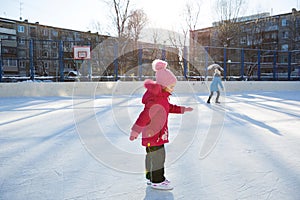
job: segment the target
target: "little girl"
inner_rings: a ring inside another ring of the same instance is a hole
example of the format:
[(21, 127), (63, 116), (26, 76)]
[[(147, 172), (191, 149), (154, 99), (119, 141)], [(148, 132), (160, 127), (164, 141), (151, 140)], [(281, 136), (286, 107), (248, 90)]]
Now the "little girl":
[(146, 157), (145, 161), (146, 169), (146, 177), (149, 181), (148, 183), (152, 188), (156, 189), (169, 190), (173, 189), (169, 180), (166, 179), (164, 175), (164, 165), (166, 156), (164, 144), (169, 142), (168, 137), (169, 134), (168, 129), (168, 117), (169, 113), (178, 113), (182, 114), (185, 112), (194, 110), (190, 107), (179, 106), (169, 103), (169, 97), (173, 91), (176, 84), (176, 78), (172, 72), (166, 68), (168, 63), (161, 60), (157, 59), (152, 62), (152, 67), (156, 74), (156, 82), (149, 79), (144, 81), (144, 86), (147, 90), (143, 96), (142, 101), (144, 108), (131, 129), (130, 140), (132, 141), (137, 138), (142, 131), (142, 145), (146, 147)]

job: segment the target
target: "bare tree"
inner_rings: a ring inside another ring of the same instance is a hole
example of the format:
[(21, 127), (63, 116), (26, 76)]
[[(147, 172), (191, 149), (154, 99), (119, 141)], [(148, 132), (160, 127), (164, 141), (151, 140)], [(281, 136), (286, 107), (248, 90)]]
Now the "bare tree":
[(218, 36), (218, 43), (222, 45), (227, 47), (231, 45), (231, 41), (234, 41), (239, 35), (240, 31), (240, 27), (238, 22), (241, 9), (245, 6), (246, 0), (216, 0), (216, 11), (219, 18), (219, 20), (215, 25), (217, 26)]
[(86, 28), (94, 30), (97, 32), (103, 34), (103, 29), (101, 23), (98, 21), (92, 21), (94, 22), (90, 23), (89, 27)]
[[(181, 61), (181, 66), (183, 72), (183, 62), (185, 59), (188, 60), (194, 59), (194, 55), (195, 43), (196, 43), (195, 39), (194, 34), (190, 34), (196, 29), (196, 25), (197, 25), (200, 12), (201, 2), (197, 1), (187, 1), (184, 8), (183, 13), (184, 23), (182, 26), (182, 35), (180, 34), (175, 34), (175, 32), (170, 32), (169, 37), (169, 39), (173, 46), (178, 49), (179, 54), (179, 58)], [(189, 45), (188, 42), (190, 38), (191, 44), (190, 49), (191, 51), (189, 55), (191, 56), (190, 58), (184, 57), (184, 54), (185, 48)]]
[(292, 15), (290, 15), (288, 20), (287, 21), (287, 26), (286, 26), (288, 34), (287, 32), (286, 37), (289, 43), (289, 50), (294, 50), (299, 49), (299, 46), (297, 46), (298, 42), (297, 41), (299, 40), (300, 36), (300, 11), (297, 11), (294, 7), (292, 10)]
[(173, 32), (169, 35), (169, 39), (173, 46), (180, 48), (180, 47), (183, 48), (183, 47), (188, 45), (188, 41), (189, 33), (193, 30), (195, 30), (196, 26), (197, 25), (200, 12), (201, 2), (197, 1), (189, 1), (187, 2), (186, 3), (183, 12), (184, 23), (182, 26), (182, 30), (183, 37), (176, 37), (179, 35)]
[(105, 0), (105, 1), (109, 8), (112, 8), (113, 10), (112, 18), (113, 18), (115, 29), (116, 27), (118, 37), (121, 38), (125, 36), (126, 35), (125, 32), (126, 24), (128, 21), (130, 10), (129, 12), (130, 6), (130, 0)]
[(139, 39), (140, 39), (140, 35), (142, 30), (145, 26), (146, 25), (148, 20), (147, 16), (143, 10), (142, 9), (138, 9), (133, 11), (132, 11), (130, 15), (129, 16), (128, 24), (127, 29), (129, 38), (133, 39), (135, 42), (136, 44)]
[(283, 33), (286, 40), (288, 44), (288, 50), (293, 52), (291, 61), (294, 63), (299, 63), (300, 61), (300, 51), (299, 53), (300, 46), (299, 42), (300, 36), (300, 11), (297, 11), (294, 7), (292, 10), (292, 14), (289, 16), (287, 20), (285, 29)]
[(195, 30), (196, 26), (198, 22), (200, 12), (201, 2), (197, 1), (193, 1), (193, 2), (190, 1), (185, 4), (184, 16), (187, 27), (188, 25), (189, 30)]

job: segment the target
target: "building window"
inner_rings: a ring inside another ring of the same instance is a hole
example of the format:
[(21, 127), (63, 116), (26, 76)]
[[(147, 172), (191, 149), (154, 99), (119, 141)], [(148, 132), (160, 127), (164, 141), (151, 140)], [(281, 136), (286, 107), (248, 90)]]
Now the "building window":
[(53, 63), (53, 67), (56, 69), (59, 65), (58, 66), (58, 61), (54, 61)]
[(297, 19), (296, 22), (296, 28), (299, 28), (300, 26), (300, 19)]
[(54, 30), (53, 29), (52, 34), (54, 37), (58, 37), (58, 32)]
[(48, 30), (46, 29), (43, 30), (43, 35), (46, 36), (48, 36)]
[(25, 69), (26, 65), (26, 62), (24, 61), (19, 61), (19, 65), (20, 69)]
[(26, 51), (24, 50), (19, 50), (19, 57), (21, 58), (25, 58), (26, 56)]
[(240, 42), (242, 44), (246, 44), (247, 43), (247, 39), (246, 36), (242, 36), (244, 37), (241, 37)]
[(71, 63), (67, 63), (66, 66), (66, 68), (70, 68), (68, 69), (72, 68), (72, 64)]
[(284, 27), (288, 25), (287, 20), (288, 19), (284, 18), (283, 17), (281, 25)]
[(273, 39), (277, 39), (277, 33), (272, 33), (271, 38)]
[(57, 42), (52, 42), (52, 48), (57, 48)]
[(11, 59), (4, 59), (3, 61), (3, 65), (6, 66), (17, 66), (17, 60)]
[(282, 37), (282, 38), (287, 39), (289, 35), (287, 31), (285, 31), (281, 34), (283, 34)]
[(19, 44), (21, 45), (25, 45), (25, 38), (19, 38)]
[(42, 41), (42, 47), (44, 48), (48, 48), (49, 46), (49, 42), (47, 41)]
[(24, 26), (20, 25), (18, 27), (18, 32), (24, 33), (25, 29)]
[(3, 39), (3, 40), (8, 39), (8, 36), (6, 35), (0, 35), (0, 40)]
[(284, 44), (281, 46), (281, 50), (286, 51), (288, 51), (288, 44)]
[(43, 67), (44, 69), (48, 69), (48, 62), (43, 62)]
[(36, 31), (36, 27), (31, 27), (29, 28), (30, 36), (35, 37), (37, 36)]
[(57, 52), (53, 52), (52, 55), (53, 58), (58, 58), (58, 53)]
[(247, 45), (249, 46), (253, 44), (253, 36), (252, 35), (248, 35), (247, 40)]
[(42, 53), (42, 57), (47, 58), (48, 58), (48, 53), (49, 52), (45, 51)]
[(281, 60), (282, 63), (287, 63), (288, 61), (288, 57), (286, 56), (281, 56), (280, 60)]

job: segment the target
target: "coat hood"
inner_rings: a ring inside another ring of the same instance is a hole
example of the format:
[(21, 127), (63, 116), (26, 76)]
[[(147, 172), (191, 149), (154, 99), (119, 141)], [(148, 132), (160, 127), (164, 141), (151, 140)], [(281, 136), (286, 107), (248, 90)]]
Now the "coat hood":
[(148, 79), (146, 79), (144, 83), (144, 86), (147, 90), (143, 97), (142, 102), (143, 103), (145, 104), (148, 100), (155, 97), (164, 95), (168, 96), (171, 94), (167, 92), (164, 92), (161, 85), (156, 83), (155, 81)]

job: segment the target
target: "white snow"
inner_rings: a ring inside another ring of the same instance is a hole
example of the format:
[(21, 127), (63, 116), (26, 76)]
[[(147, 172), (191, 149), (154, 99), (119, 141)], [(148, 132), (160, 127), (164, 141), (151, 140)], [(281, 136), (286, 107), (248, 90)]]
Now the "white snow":
[(166, 192), (154, 190), (147, 186), (143, 173), (145, 151), (139, 140), (132, 142), (128, 139), (130, 128), (142, 108), (141, 95), (101, 95), (93, 97), (20, 97), (0, 98), (0, 200), (47, 199), (105, 199), (109, 200), (130, 199), (183, 199), (228, 200), (237, 199), (254, 200), (258, 199), (287, 200), (296, 200), (300, 198), (300, 134), (298, 130), (300, 126), (300, 91), (252, 92), (228, 93), (221, 98), (222, 105), (206, 104), (207, 94), (203, 93), (174, 95), (171, 99), (174, 103), (193, 107), (195, 111), (181, 115), (171, 115), (169, 121), (170, 137), (171, 142), (166, 145), (167, 152), (166, 175), (174, 186), (174, 190)]

